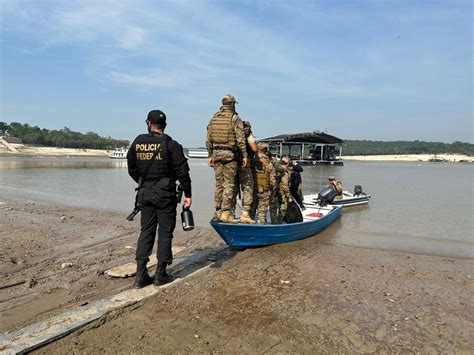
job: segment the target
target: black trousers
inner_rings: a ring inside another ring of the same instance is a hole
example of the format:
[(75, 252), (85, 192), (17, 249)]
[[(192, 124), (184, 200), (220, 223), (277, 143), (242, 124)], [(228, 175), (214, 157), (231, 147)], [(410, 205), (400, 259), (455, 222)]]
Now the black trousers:
[(138, 201), (141, 213), (141, 232), (138, 240), (136, 254), (136, 260), (144, 260), (148, 261), (153, 249), (157, 230), (158, 228), (158, 241), (157, 258), (159, 262), (164, 262), (171, 265), (173, 259), (172, 252), (172, 242), (173, 234), (176, 224), (176, 208), (177, 206), (175, 194), (166, 191), (144, 188), (139, 191), (138, 197)]

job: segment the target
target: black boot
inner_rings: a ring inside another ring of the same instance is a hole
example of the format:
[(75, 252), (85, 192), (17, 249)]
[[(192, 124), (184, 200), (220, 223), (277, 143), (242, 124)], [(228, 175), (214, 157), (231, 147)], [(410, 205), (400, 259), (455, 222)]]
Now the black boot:
[(154, 285), (159, 286), (166, 284), (172, 281), (173, 281), (173, 279), (166, 271), (167, 263), (165, 262), (158, 262), (158, 265), (155, 273), (154, 284)]
[(135, 281), (133, 285), (135, 289), (140, 289), (153, 283), (153, 279), (149, 276), (148, 271), (146, 265), (147, 264), (147, 260), (137, 260), (137, 268), (136, 277)]

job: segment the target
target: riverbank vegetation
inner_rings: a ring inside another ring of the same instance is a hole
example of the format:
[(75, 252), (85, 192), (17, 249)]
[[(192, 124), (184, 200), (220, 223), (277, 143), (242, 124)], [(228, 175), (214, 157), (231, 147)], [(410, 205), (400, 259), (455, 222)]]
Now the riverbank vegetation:
[(49, 147), (68, 148), (93, 149), (113, 149), (117, 147), (128, 147), (130, 141), (124, 140), (114, 139), (110, 137), (102, 137), (93, 132), (82, 133), (73, 131), (66, 127), (59, 130), (54, 130), (42, 129), (36, 126), (31, 126), (26, 123), (24, 124), (16, 122), (9, 124), (0, 121), (0, 135), (7, 134), (11, 136), (21, 138), (24, 144), (28, 144), (33, 145)]
[[(128, 147), (130, 141), (124, 140), (114, 139), (110, 137), (102, 137), (93, 132), (81, 133), (73, 131), (66, 127), (59, 130), (50, 130), (15, 122), (9, 124), (0, 121), (0, 136), (7, 133), (11, 136), (21, 138), (24, 144), (28, 144), (48, 147), (71, 148), (98, 149), (112, 149), (118, 147)], [(452, 143), (416, 141), (383, 141), (361, 140), (345, 140), (343, 151), (344, 156), (379, 155), (422, 154), (458, 154), (474, 156), (474, 144), (456, 141)]]
[(461, 154), (470, 156), (474, 156), (474, 144), (459, 142), (458, 141), (451, 143), (417, 141), (381, 141), (359, 140), (346, 140), (343, 149), (343, 154), (346, 156), (359, 155), (390, 155), (413, 154)]

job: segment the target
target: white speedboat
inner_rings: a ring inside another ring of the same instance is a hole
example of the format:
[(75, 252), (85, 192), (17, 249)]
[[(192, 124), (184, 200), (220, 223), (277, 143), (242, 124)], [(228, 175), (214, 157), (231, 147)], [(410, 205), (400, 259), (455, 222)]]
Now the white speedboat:
[(208, 158), (208, 153), (206, 149), (198, 148), (188, 148), (186, 157), (189, 159), (189, 158), (206, 159)]
[[(348, 191), (343, 191), (342, 197), (333, 198), (335, 199), (328, 203), (329, 205), (338, 206), (351, 206), (367, 204), (372, 196), (363, 192), (358, 194), (353, 194)], [(303, 200), (304, 204), (310, 206), (319, 205), (320, 199), (319, 194), (312, 194), (308, 195), (304, 195)]]
[(112, 159), (126, 159), (127, 157), (128, 149), (124, 148), (117, 148), (108, 156)]

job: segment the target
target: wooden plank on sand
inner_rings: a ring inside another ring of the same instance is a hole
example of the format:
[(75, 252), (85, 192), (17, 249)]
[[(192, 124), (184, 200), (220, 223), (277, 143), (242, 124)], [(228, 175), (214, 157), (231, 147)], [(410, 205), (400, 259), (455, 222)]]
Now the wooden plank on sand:
[[(158, 287), (152, 285), (141, 289), (132, 289), (124, 291), (118, 294), (72, 310), (52, 318), (26, 327), (12, 332), (0, 334), (0, 354), (10, 354), (27, 353), (41, 346), (63, 337), (88, 324), (98, 319), (111, 310), (133, 304), (157, 293), (162, 289), (181, 281), (185, 278), (178, 278), (174, 282)], [(208, 265), (186, 276), (188, 278), (208, 268)]]
[[(105, 271), (105, 274), (111, 277), (125, 278), (134, 276), (136, 273), (136, 262), (130, 262), (123, 265), (118, 266)], [(157, 264), (157, 260), (156, 255), (152, 255), (149, 259), (150, 259), (147, 265), (148, 268), (155, 266)], [(173, 255), (179, 254), (181, 252), (185, 250), (185, 247), (179, 246), (173, 246), (172, 249)]]

